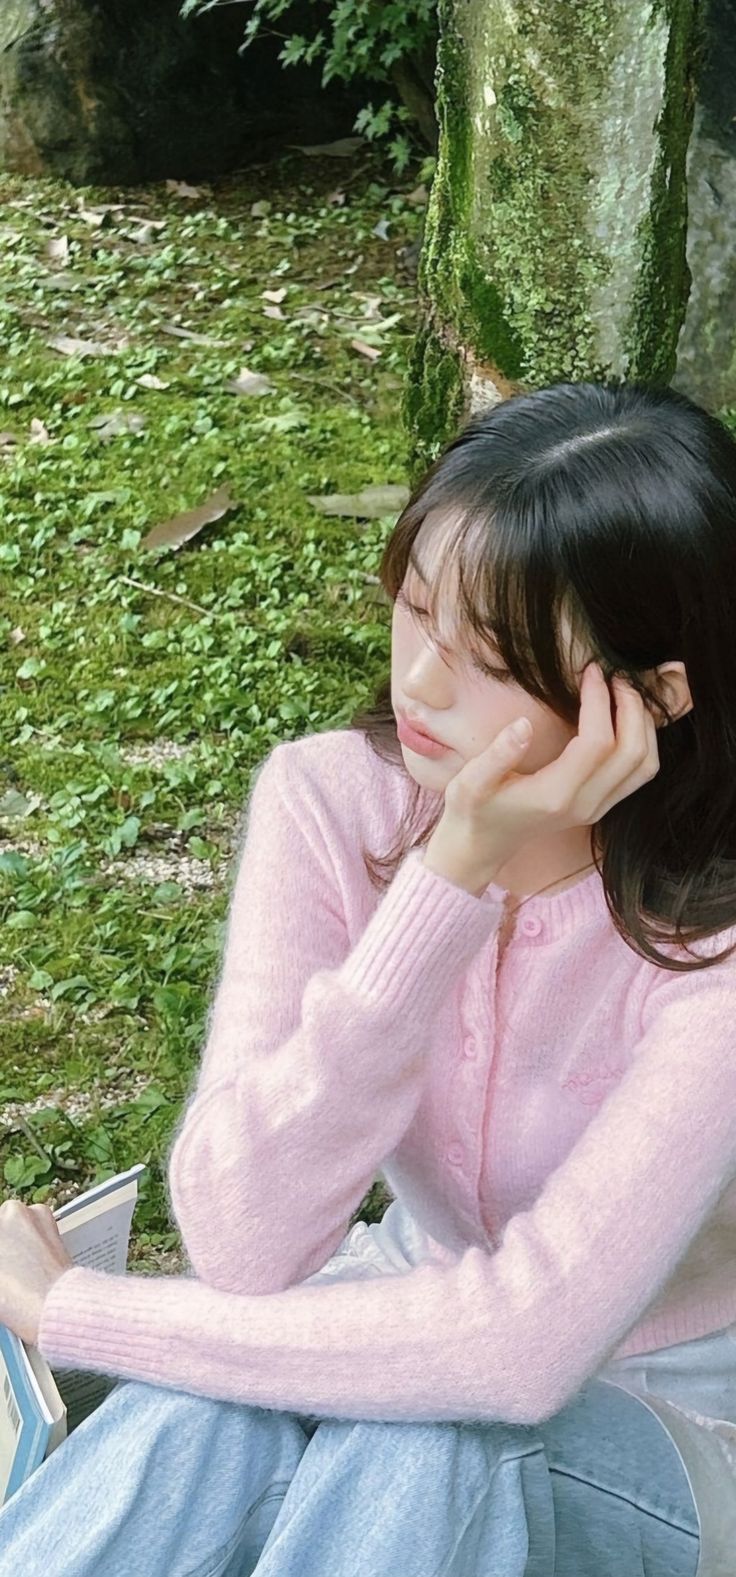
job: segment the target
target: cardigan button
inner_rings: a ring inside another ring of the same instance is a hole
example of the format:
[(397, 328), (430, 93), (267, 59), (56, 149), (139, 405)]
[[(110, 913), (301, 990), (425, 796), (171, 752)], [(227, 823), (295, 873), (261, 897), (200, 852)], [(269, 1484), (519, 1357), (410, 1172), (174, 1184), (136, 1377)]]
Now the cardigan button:
[(448, 1147), (447, 1156), (451, 1163), (458, 1165), (462, 1163), (464, 1157), (463, 1146), (458, 1142), (454, 1142)]
[(478, 1047), (476, 1042), (471, 1037), (465, 1040), (463, 1047), (463, 1057), (470, 1059), (475, 1059), (478, 1054)]
[(536, 936), (542, 931), (542, 922), (537, 916), (527, 916), (522, 919), (522, 929), (528, 936)]

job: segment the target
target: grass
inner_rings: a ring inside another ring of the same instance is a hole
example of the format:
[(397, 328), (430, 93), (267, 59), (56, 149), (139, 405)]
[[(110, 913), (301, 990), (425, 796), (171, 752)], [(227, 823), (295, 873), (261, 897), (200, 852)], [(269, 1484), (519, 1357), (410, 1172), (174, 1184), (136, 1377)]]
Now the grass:
[[(4, 1194), (52, 1205), (140, 1160), (146, 1163), (133, 1225), (130, 1262), (140, 1271), (179, 1266), (181, 1243), (167, 1209), (163, 1169), (171, 1135), (202, 1049), (206, 1011), (222, 945), (229, 861), (253, 770), (277, 741), (344, 724), (388, 668), (390, 617), (373, 579), (392, 520), (330, 519), (306, 497), (407, 480), (398, 406), (415, 316), (416, 284), (396, 253), (418, 233), (422, 206), (407, 200), (418, 174), (396, 182), (369, 149), (352, 163), (291, 153), (187, 195), (161, 184), (120, 192), (0, 176), (0, 320), (5, 348), (0, 376), (0, 653), (0, 1003), (4, 1052), (0, 1086), (0, 1161)], [(141, 546), (150, 528), (200, 506), (225, 485), (237, 506), (177, 550)], [(243, 367), (267, 376), (275, 392), (254, 397), (227, 391)], [(94, 344), (101, 354), (65, 354), (47, 342), (60, 334)], [(379, 1219), (387, 1199), (377, 1185), (357, 1215)], [(375, 360), (350, 346), (355, 338), (381, 351)], [(209, 344), (170, 333), (173, 326), (221, 343)]]

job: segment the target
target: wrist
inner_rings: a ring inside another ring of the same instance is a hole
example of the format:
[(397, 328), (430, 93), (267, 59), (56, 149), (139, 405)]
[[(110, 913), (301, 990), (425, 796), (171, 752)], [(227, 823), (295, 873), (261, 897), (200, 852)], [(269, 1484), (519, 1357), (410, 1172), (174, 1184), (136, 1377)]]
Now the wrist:
[(481, 872), (476, 865), (472, 868), (456, 857), (448, 856), (431, 847), (431, 839), (422, 859), (422, 864), (428, 869), (477, 898), (482, 896), (490, 883), (496, 880), (497, 871)]

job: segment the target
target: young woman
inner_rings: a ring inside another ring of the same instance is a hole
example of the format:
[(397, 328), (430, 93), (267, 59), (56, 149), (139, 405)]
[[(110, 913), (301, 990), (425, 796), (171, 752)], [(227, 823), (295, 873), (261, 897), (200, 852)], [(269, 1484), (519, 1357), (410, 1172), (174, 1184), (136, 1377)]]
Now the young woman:
[[(105, 1372), (124, 1380), (0, 1511), (0, 1577), (250, 1577), (724, 1577), (736, 1547), (736, 691), (736, 442), (717, 420), (666, 387), (575, 383), (519, 395), (474, 420), (436, 461), (401, 516), (382, 556), (381, 581), (394, 603), (391, 677), (352, 724), (276, 745), (252, 787), (222, 966), (199, 1073), (168, 1158), (171, 1201), (196, 1278), (114, 1276), (68, 1263), (50, 1210), (8, 1202), (0, 1208), (0, 1316), (57, 1366)], [(380, 1224), (348, 1226), (379, 1171), (395, 1196)], [(511, 728), (522, 717), (532, 726), (525, 742)]]

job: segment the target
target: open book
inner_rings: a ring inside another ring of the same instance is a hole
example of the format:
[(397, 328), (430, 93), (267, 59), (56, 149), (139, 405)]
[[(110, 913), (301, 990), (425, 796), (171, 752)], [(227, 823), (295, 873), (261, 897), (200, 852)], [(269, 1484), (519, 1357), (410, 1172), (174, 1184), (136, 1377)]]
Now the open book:
[[(114, 1378), (87, 1371), (66, 1370), (54, 1375), (39, 1351), (0, 1323), (0, 1505), (4, 1504), (65, 1437), (99, 1406), (117, 1383)], [(145, 1166), (140, 1164), (99, 1184), (62, 1205), (54, 1214), (66, 1251), (75, 1263), (113, 1275), (126, 1272), (132, 1218), (138, 1193), (138, 1179)]]

